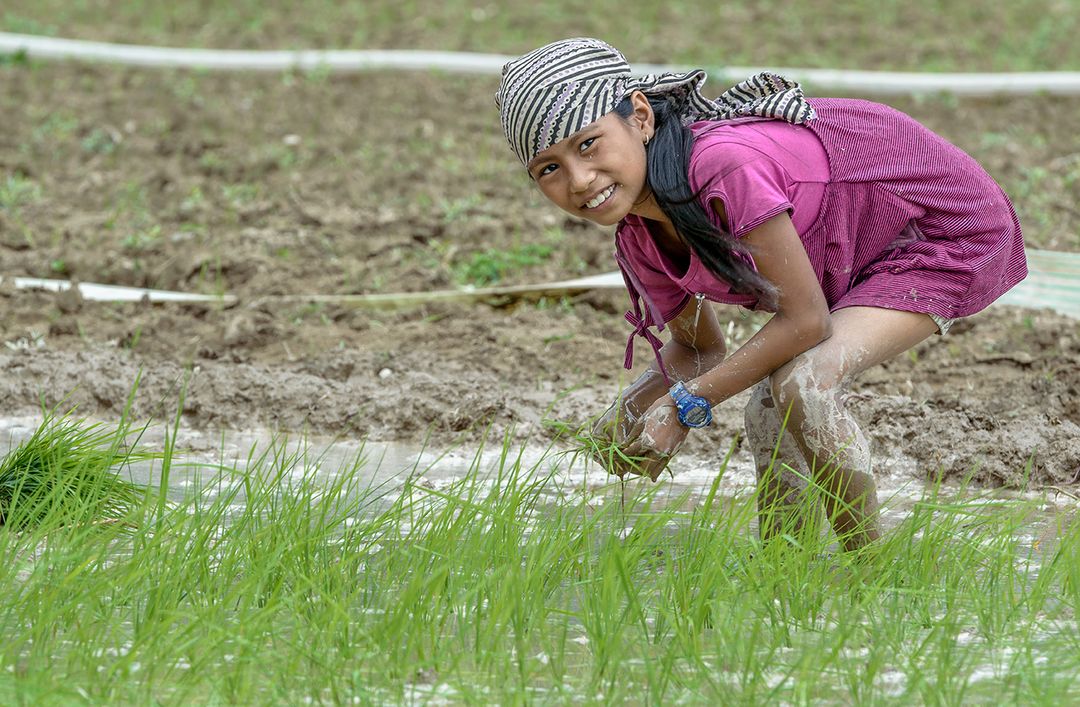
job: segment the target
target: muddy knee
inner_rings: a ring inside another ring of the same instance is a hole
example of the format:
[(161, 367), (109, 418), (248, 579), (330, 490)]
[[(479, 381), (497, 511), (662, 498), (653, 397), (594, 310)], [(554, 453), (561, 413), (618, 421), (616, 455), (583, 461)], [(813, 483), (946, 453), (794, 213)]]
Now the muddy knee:
[(789, 414), (801, 421), (827, 414), (831, 410), (835, 410), (841, 381), (836, 368), (819, 358), (807, 353), (799, 356), (789, 363), (777, 370), (770, 378), (770, 390), (779, 415)]
[(788, 428), (795, 436), (815, 468), (839, 463), (848, 468), (868, 471), (870, 467), (869, 446), (857, 423), (844, 406), (842, 396), (844, 380), (836, 363), (804, 353), (777, 371), (771, 378), (771, 389), (779, 411), (789, 411)]

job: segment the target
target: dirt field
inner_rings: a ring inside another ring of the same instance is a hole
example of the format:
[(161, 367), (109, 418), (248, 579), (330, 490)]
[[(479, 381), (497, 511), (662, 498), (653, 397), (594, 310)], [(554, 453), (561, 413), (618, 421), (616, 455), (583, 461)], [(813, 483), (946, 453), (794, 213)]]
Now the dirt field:
[[(543, 418), (581, 421), (602, 410), (627, 378), (621, 371), (625, 294), (591, 294), (570, 300), (509, 303), (503, 307), (440, 304), (395, 311), (258, 303), (256, 299), (274, 294), (421, 291), (471, 284), (540, 282), (611, 270), (611, 232), (566, 217), (543, 201), (520, 172), (497, 129), (492, 80), (423, 75), (287, 76), (211, 75), (58, 65), (0, 67), (0, 114), (11, 117), (0, 135), (0, 276), (73, 277), (82, 281), (235, 294), (236, 307), (105, 305), (38, 293), (0, 290), (0, 403), (5, 414), (25, 413), (40, 405), (75, 404), (82, 415), (116, 416), (141, 370), (135, 415), (172, 415), (184, 380), (183, 424), (204, 428), (265, 426), (384, 439), (477, 437), (485, 424), (544, 437)], [(923, 475), (943, 471), (1009, 485), (1078, 481), (1080, 468), (1080, 323), (1054, 314), (995, 307), (864, 376), (853, 391), (852, 406), (866, 423), (881, 463)], [(890, 100), (976, 156), (1010, 190), (1034, 246), (1077, 249), (1080, 143), (1073, 127), (1080, 100), (1041, 98), (1007, 100)], [(721, 407), (716, 428), (691, 439), (689, 453), (725, 450), (741, 425), (741, 398)], [(761, 321), (726, 311), (736, 343)], [(647, 364), (649, 351), (639, 346), (636, 361)]]

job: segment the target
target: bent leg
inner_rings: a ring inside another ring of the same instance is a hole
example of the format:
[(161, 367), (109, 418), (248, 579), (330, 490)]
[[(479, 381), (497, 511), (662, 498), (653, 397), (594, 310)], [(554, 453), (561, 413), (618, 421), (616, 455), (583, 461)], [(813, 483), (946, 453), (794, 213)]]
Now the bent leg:
[(770, 383), (768, 378), (755, 386), (744, 410), (744, 417), (747, 443), (754, 458), (758, 481), (757, 498), (760, 538), (765, 541), (783, 532), (798, 532), (803, 527), (800, 505), (806, 502), (805, 495), (809, 470), (802, 452), (791, 435), (787, 432), (772, 395)]
[(861, 372), (906, 350), (933, 334), (938, 328), (929, 315), (869, 307), (850, 307), (832, 313), (832, 336), (775, 371), (770, 378), (773, 395), (781, 411), (790, 408), (788, 427), (809, 462), (815, 479), (826, 491), (826, 510), (836, 532), (846, 549), (855, 549), (879, 537), (877, 497), (868, 443), (858, 424), (846, 409), (843, 395), (849, 382)]

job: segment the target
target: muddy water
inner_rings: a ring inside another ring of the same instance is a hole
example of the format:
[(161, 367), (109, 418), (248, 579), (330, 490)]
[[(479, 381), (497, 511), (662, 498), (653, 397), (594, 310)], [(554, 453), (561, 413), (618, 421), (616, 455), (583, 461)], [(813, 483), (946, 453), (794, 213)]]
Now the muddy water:
[[(513, 464), (537, 474), (553, 473), (552, 495), (602, 494), (621, 484), (597, 465), (573, 457), (558, 447), (541, 443), (513, 445), (506, 452), (499, 441), (485, 447), (473, 441), (450, 449), (426, 447), (419, 443), (369, 442), (326, 436), (281, 435), (265, 429), (212, 432), (183, 428), (176, 432), (168, 482), (172, 495), (179, 499), (194, 485), (241, 474), (255, 466), (274, 473), (284, 466), (283, 483), (302, 478), (331, 480), (342, 473), (358, 473), (363, 486), (380, 489), (379, 495), (391, 495), (410, 479), (434, 488), (445, 487), (475, 472), (481, 482)], [(681, 459), (675, 476), (662, 479), (661, 484), (669, 488), (663, 495), (673, 500), (707, 493), (720, 467), (720, 460)], [(42, 420), (32, 416), (0, 418), (0, 456), (30, 437)], [(732, 494), (753, 488), (753, 470), (745, 463), (734, 462), (728, 466), (721, 483), (721, 492)], [(130, 464), (121, 473), (136, 483), (157, 486), (163, 475), (160, 461)], [(139, 435), (139, 446), (149, 449), (164, 449), (167, 431), (162, 427), (148, 428)], [(648, 485), (648, 481), (632, 480), (627, 483)]]
[[(305, 478), (311, 481), (325, 480), (328, 485), (343, 472), (357, 474), (360, 483), (354, 492), (371, 494), (387, 501), (396, 497), (408, 480), (438, 490), (474, 473), (482, 486), (494, 484), (500, 468), (507, 469), (516, 464), (529, 473), (553, 475), (545, 491), (552, 502), (622, 502), (644, 490), (656, 491), (650, 503), (654, 508), (676, 506), (688, 511), (703, 501), (723, 467), (717, 494), (730, 498), (753, 495), (756, 475), (747, 455), (733, 455), (724, 467), (722, 458), (684, 455), (671, 464), (672, 475), (664, 474), (655, 490), (647, 480), (632, 479), (623, 484), (595, 464), (571, 456), (558, 447), (539, 443), (509, 446), (507, 452), (499, 442), (485, 448), (473, 441), (450, 449), (395, 442), (368, 442), (324, 436), (285, 436), (264, 430), (210, 432), (182, 427), (175, 436), (173, 461), (168, 476), (169, 496), (178, 501), (195, 490), (210, 499), (252, 467), (272, 473), (285, 469), (278, 482), (283, 485)], [(1029, 548), (1053, 535), (1052, 519), (1080, 506), (1072, 491), (1051, 489), (1039, 491), (993, 490), (983, 501), (988, 507), (1020, 500), (1039, 500), (1038, 513), (1025, 528), (1020, 542)], [(925, 496), (927, 484), (911, 470), (894, 468), (877, 478), (885, 527), (893, 527), (910, 514), (916, 503)], [(40, 423), (40, 417), (0, 417), (0, 455), (31, 436)], [(136, 483), (157, 486), (162, 478), (161, 462), (145, 462), (127, 466), (121, 473)], [(164, 449), (166, 430), (160, 426), (142, 431), (140, 445), (149, 449)], [(947, 497), (956, 487), (945, 486), (941, 494)], [(241, 505), (245, 498), (240, 492), (234, 501)]]
[[(536, 444), (510, 449), (511, 458), (504, 459), (502, 445), (478, 453), (474, 442), (454, 450), (426, 449), (417, 444), (367, 443), (328, 437), (284, 438), (267, 430), (210, 434), (199, 430), (181, 429), (176, 438), (177, 453), (169, 478), (169, 495), (178, 501), (196, 491), (210, 500), (218, 491), (214, 480), (224, 478), (218, 470), (229, 469), (241, 474), (267, 450), (277, 450), (270, 456), (293, 460), (281, 481), (285, 485), (293, 478), (332, 481), (337, 474), (358, 472), (362, 480), (387, 500), (394, 498), (409, 478), (432, 488), (444, 487), (476, 471), (481, 484), (492, 484), (498, 469), (519, 460), (521, 468), (540, 474), (552, 473), (553, 482), (546, 489), (551, 503), (616, 503), (650, 484), (633, 480), (624, 487), (595, 465), (571, 460), (556, 449)], [(1016, 561), (1032, 574), (1056, 548), (1062, 516), (1075, 514), (1079, 505), (1071, 489), (1027, 492), (1002, 489), (986, 491), (980, 501), (965, 501), (990, 514), (1020, 501), (1034, 502), (1031, 514), (1017, 533)], [(721, 459), (681, 458), (674, 465), (675, 475), (662, 478), (650, 505), (654, 508), (675, 505), (688, 511), (701, 503), (716, 479)], [(976, 651), (981, 657), (973, 666), (968, 682), (995, 681), (1012, 669), (1012, 657), (1019, 649), (1006, 642), (990, 646), (973, 623), (957, 637), (957, 649)], [(910, 474), (894, 473), (879, 478), (884, 526), (891, 528), (904, 521), (927, 492), (926, 483)], [(754, 492), (754, 472), (747, 460), (737, 455), (732, 458), (720, 480), (719, 493), (728, 498), (745, 498)], [(32, 434), (41, 420), (33, 417), (0, 418), (0, 456)], [(1076, 631), (1075, 621), (1047, 619), (1032, 638), (1039, 652), (1045, 644), (1049, 653), (1063, 631)], [(883, 672), (875, 682), (889, 694), (903, 695), (910, 677), (897, 667)], [(138, 464), (126, 471), (135, 482), (152, 485), (161, 483), (161, 464)], [(573, 641), (569, 658), (587, 666), (590, 656), (589, 641), (583, 630)], [(142, 441), (150, 449), (163, 448), (164, 429), (149, 429)], [(842, 661), (862, 661), (868, 648), (844, 649)], [(768, 678), (778, 686), (791, 679), (790, 672), (777, 671)], [(720, 679), (738, 681), (738, 674), (720, 671)], [(957, 487), (942, 488), (942, 497), (950, 497)], [(239, 509), (244, 497), (239, 494), (234, 501)]]

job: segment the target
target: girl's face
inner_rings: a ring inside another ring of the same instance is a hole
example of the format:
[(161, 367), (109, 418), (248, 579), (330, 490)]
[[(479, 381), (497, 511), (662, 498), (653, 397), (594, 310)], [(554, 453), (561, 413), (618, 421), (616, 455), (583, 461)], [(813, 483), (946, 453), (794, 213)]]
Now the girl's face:
[(646, 159), (644, 141), (652, 132), (652, 113), (644, 94), (636, 93), (632, 96), (635, 112), (627, 119), (611, 112), (565, 139), (539, 153), (527, 165), (529, 173), (547, 198), (568, 213), (588, 219), (601, 225), (613, 225), (651, 200), (646, 183)]

